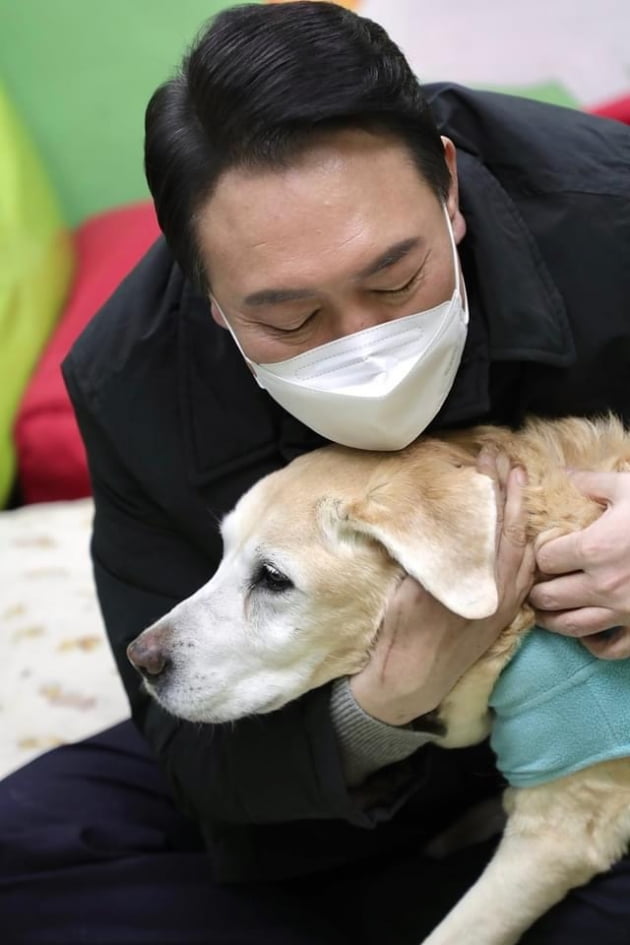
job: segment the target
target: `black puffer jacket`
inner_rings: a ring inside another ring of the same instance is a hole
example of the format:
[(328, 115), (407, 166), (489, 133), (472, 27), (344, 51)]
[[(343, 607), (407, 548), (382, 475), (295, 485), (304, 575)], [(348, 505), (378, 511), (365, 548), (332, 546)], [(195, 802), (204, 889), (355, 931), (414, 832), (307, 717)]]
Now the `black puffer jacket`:
[[(179, 801), (201, 824), (220, 878), (270, 878), (324, 868), (430, 835), (455, 808), (496, 786), (486, 748), (446, 753), (425, 747), (408, 761), (378, 774), (359, 797), (345, 789), (329, 714), (327, 686), (271, 715), (226, 726), (200, 728), (169, 717), (140, 691), (139, 679), (125, 659), (125, 647), (140, 631), (209, 579), (222, 556), (216, 522), (258, 478), (323, 442), (277, 406), (256, 385), (229, 336), (211, 320), (207, 301), (188, 285), (162, 240), (157, 243), (91, 323), (64, 363), (63, 370), (88, 450), (96, 507), (92, 550), (99, 597), (111, 641), (137, 722), (166, 768)], [(509, 97), (441, 85), (426, 88), (442, 132), (452, 138), (458, 148), (462, 207), (469, 229), (460, 249), (471, 309), (471, 326), (462, 364), (452, 391), (433, 428), (485, 421), (518, 424), (526, 413), (555, 416), (616, 410), (630, 422), (630, 128), (570, 111)]]

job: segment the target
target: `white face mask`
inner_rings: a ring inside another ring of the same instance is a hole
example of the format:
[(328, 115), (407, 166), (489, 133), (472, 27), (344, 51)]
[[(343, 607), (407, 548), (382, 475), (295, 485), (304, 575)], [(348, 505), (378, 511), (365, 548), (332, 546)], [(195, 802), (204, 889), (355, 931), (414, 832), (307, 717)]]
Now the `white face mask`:
[(445, 209), (453, 255), (455, 287), (451, 298), (429, 310), (399, 318), (334, 340), (291, 358), (272, 364), (256, 364), (245, 355), (236, 336), (215, 300), (229, 330), (260, 385), (287, 411), (311, 429), (335, 443), (367, 450), (399, 450), (415, 440), (437, 414), (450, 390), (460, 362), (467, 333), (468, 309), (462, 298), (460, 267), (449, 217)]

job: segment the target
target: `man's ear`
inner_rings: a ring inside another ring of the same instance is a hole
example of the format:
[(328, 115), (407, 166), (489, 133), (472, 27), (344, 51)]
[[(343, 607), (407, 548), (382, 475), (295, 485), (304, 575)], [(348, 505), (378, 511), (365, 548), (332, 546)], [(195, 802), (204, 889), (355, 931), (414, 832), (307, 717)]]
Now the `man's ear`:
[(498, 595), (495, 577), (497, 506), (494, 484), (491, 478), (478, 472), (474, 466), (459, 466), (442, 463), (439, 475), (421, 480), (414, 469), (402, 468), (390, 478), (372, 489), (366, 497), (337, 507), (338, 520), (342, 526), (369, 536), (382, 544), (390, 555), (409, 574), (450, 610), (468, 619), (481, 619), (494, 613), (498, 605)]
[(450, 177), (450, 184), (446, 204), (456, 245), (458, 245), (465, 236), (467, 227), (459, 205), (459, 191), (456, 148), (451, 139), (445, 136), (441, 136), (444, 152), (444, 156)]

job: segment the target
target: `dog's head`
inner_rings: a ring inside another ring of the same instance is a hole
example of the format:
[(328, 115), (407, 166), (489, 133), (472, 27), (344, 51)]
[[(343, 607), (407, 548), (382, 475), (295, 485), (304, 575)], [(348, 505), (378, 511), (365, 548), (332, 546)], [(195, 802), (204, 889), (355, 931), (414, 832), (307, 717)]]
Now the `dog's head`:
[(142, 634), (128, 647), (129, 658), (144, 675), (146, 688), (169, 712), (192, 721), (221, 722), (272, 710), (334, 678), (357, 672), (367, 661), (390, 596), (406, 573), (413, 577), (449, 608), (473, 620), (496, 610), (495, 557), (496, 501), (493, 480), (477, 471), (470, 455), (454, 446), (428, 439), (399, 454), (362, 453), (333, 446), (309, 454), (255, 484), (223, 522), (224, 558), (212, 579)]

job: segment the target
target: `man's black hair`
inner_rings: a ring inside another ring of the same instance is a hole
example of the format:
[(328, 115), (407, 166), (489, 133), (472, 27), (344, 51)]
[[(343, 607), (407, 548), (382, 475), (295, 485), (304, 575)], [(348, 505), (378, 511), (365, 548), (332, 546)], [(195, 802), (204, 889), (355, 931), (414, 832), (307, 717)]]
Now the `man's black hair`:
[(384, 132), (398, 137), (407, 146), (420, 173), (438, 197), (445, 199), (450, 181), (441, 140), (418, 82), (402, 53), (379, 25), (330, 2), (301, 2), (237, 6), (220, 13), (203, 29), (184, 59), (179, 73), (156, 90), (147, 107), (145, 127), (145, 170), (159, 222), (174, 255), (186, 274), (202, 286), (206, 282), (195, 232), (195, 216), (210, 197), (221, 173), (231, 167), (267, 168), (284, 167), (302, 153), (319, 133), (351, 127)]

